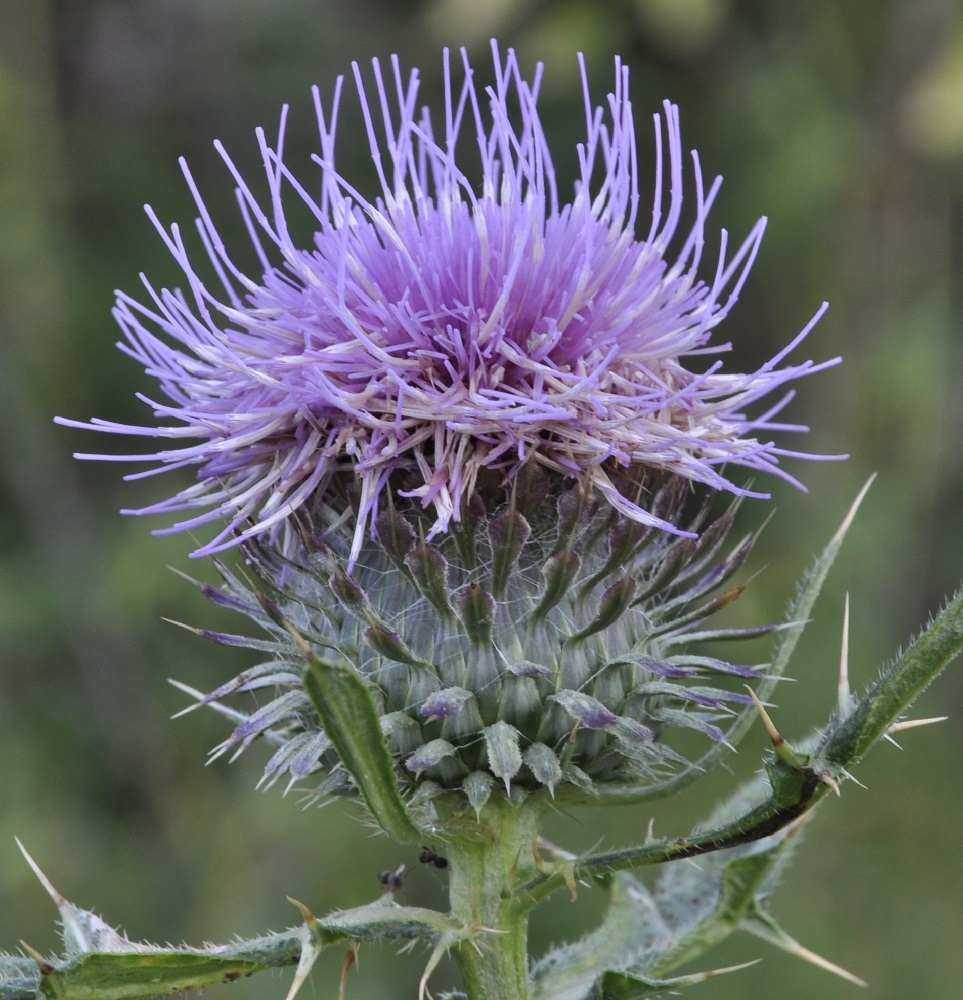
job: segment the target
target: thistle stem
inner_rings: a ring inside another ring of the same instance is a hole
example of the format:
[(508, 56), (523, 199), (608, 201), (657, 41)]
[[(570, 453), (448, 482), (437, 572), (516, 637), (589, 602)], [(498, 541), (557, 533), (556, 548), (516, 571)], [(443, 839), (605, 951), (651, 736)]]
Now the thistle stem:
[(538, 808), (515, 805), (500, 796), (493, 796), (480, 815), (480, 836), (449, 841), (445, 846), (449, 864), (451, 918), (475, 931), (452, 952), (463, 979), (465, 991), (470, 1000), (527, 1000), (529, 993), (528, 951), (527, 944), (528, 914), (513, 906), (516, 886), (536, 874), (532, 846), (537, 827)]

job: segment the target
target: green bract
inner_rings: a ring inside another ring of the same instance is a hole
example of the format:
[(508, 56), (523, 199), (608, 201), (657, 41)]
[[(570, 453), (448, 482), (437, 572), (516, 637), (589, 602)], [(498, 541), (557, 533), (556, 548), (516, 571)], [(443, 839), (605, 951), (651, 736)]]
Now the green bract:
[(567, 796), (593, 797), (606, 782), (649, 786), (688, 765), (672, 744), (673, 731), (693, 729), (710, 742), (724, 741), (726, 727), (749, 699), (743, 684), (765, 677), (765, 668), (729, 663), (700, 650), (705, 641), (765, 634), (769, 627), (734, 632), (705, 624), (707, 619), (742, 593), (730, 580), (751, 552), (753, 538), (728, 542), (734, 509), (710, 518), (710, 499), (687, 516), (689, 485), (679, 477), (639, 476), (621, 489), (647, 499), (656, 512), (700, 531), (697, 538), (672, 536), (629, 520), (582, 487), (527, 466), (509, 486), (479, 490), (450, 532), (426, 541), (427, 520), (415, 504), (389, 506), (376, 520), (376, 538), (365, 542), (349, 575), (351, 491), (330, 489), (328, 502), (311, 524), (302, 524), (303, 557), (289, 560), (264, 545), (248, 545), (249, 582), (221, 567), (224, 585), (207, 591), (214, 600), (245, 612), (270, 635), (270, 646), (238, 636), (215, 636), (219, 641), (269, 650), (272, 657), (200, 699), (212, 704), (237, 693), (273, 686), (275, 698), (242, 720), (218, 752), (241, 749), (260, 735), (280, 745), (264, 773), (269, 783), (284, 775), (321, 795), (352, 791), (350, 778), (302, 679), (310, 655), (353, 672), (370, 690), (402, 789), (420, 797), (457, 789), (476, 810), (492, 795), (564, 789)]

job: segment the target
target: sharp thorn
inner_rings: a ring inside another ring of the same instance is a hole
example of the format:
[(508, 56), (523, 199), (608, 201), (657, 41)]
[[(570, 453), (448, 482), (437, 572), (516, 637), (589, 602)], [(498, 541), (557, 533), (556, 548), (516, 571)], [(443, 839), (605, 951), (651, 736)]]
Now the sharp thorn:
[(195, 699), (195, 702), (171, 716), (173, 720), (198, 709), (203, 706), (203, 702), (206, 697), (204, 693), (184, 683), (172, 678), (168, 678), (168, 682), (177, 689), (189, 695)]
[(948, 720), (948, 716), (935, 717), (920, 719), (914, 719), (899, 721), (892, 724), (888, 728), (887, 733), (892, 733), (937, 723)]
[(849, 594), (847, 593), (845, 598), (839, 672), (837, 699), (838, 710), (841, 717), (847, 716), (852, 708), (852, 696), (849, 681), (848, 658), (850, 614)]
[(787, 946), (784, 950), (808, 962), (813, 965), (832, 973), (858, 986), (867, 987), (868, 983), (854, 974), (839, 966), (793, 940), (791, 945)]
[(745, 684), (746, 689), (751, 697), (768, 733), (774, 748), (777, 750), (785, 744), (785, 740), (778, 731), (765, 708), (753, 689)]
[(301, 953), (292, 983), (285, 1000), (294, 1000), (309, 975), (314, 964), (321, 950), (311, 937), (306, 933), (303, 942)]
[(759, 963), (762, 959), (755, 959), (746, 962), (731, 966), (710, 970), (703, 974), (706, 979), (712, 978), (721, 975), (743, 970)]
[(307, 925), (317, 924), (317, 919), (315, 916), (306, 905), (295, 899), (293, 897), (287, 896), (287, 900), (295, 906), (299, 910)]
[(833, 777), (827, 773), (824, 772), (818, 776), (820, 781), (828, 786), (835, 793), (837, 797), (841, 797), (840, 787), (838, 781)]
[(833, 542), (841, 542), (850, 527), (865, 496), (875, 479), (877, 474), (873, 473), (864, 485), (855, 499), (842, 523), (833, 538)]
[(186, 630), (196, 635), (203, 635), (202, 631), (196, 627), (180, 621), (162, 616), (160, 620)]
[(842, 773), (847, 779), (852, 781), (860, 787), (867, 790), (867, 786), (854, 777), (848, 770), (842, 768)]
[(41, 954), (21, 939), (20, 944), (29, 957), (35, 961), (42, 976), (50, 976), (55, 970)]
[(419, 982), (418, 996), (418, 1000), (431, 1000), (431, 995), (427, 987), (428, 980), (443, 956), (448, 951), (448, 942), (442, 941), (434, 948)]
[(545, 864), (545, 861), (539, 849), (540, 844), (544, 843), (537, 833), (533, 833), (532, 846), (532, 854), (538, 868)]
[(357, 963), (359, 948), (357, 945), (351, 944), (348, 949), (343, 963), (339, 987), (339, 1000), (345, 1000), (347, 988), (348, 977), (352, 968)]
[(22, 854), (30, 867), (59, 910), (68, 902), (53, 885), (29, 854), (19, 838), (14, 837), (15, 841)]
[(573, 861), (577, 859), (577, 855), (549, 841), (541, 835), (536, 834), (534, 840), (535, 846), (548, 851), (560, 859)]
[(744, 922), (741, 926), (755, 936), (772, 944), (786, 952), (804, 960), (817, 967), (834, 974), (856, 985), (865, 987), (869, 985), (865, 981), (807, 948), (782, 929), (769, 921), (756, 919)]

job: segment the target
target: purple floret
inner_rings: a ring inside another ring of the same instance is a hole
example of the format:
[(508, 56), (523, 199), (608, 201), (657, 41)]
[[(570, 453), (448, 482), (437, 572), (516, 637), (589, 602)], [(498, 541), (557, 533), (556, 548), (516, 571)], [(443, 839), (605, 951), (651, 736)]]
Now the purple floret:
[[(448, 530), (486, 467), (510, 475), (529, 459), (558, 474), (587, 481), (626, 517), (678, 534), (686, 532), (621, 493), (613, 469), (646, 465), (716, 488), (754, 496), (719, 471), (723, 465), (773, 473), (794, 482), (778, 463), (788, 452), (769, 440), (770, 431), (806, 429), (774, 422), (791, 392), (760, 415), (748, 416), (747, 407), (785, 384), (840, 360), (776, 367), (806, 336), (826, 307), (773, 359), (750, 374), (726, 373), (719, 360), (699, 361), (729, 348), (709, 339), (735, 302), (760, 246), (765, 218), (731, 254), (725, 230), (710, 279), (698, 279), (707, 217), (721, 180), (705, 188), (698, 158), (693, 152), (694, 220), (690, 232), (676, 236), (683, 205), (683, 156), (677, 107), (667, 102), (655, 120), (656, 170), (652, 218), (646, 233), (637, 232), (639, 200), (635, 131), (626, 68), (617, 59), (615, 88), (604, 108), (593, 108), (582, 65), (587, 135), (577, 149), (580, 178), (571, 201), (560, 202), (547, 141), (536, 109), (541, 70), (527, 83), (512, 51), (502, 58), (494, 45), (495, 83), (480, 93), (463, 52), (463, 82), (456, 83), (445, 55), (445, 103), (439, 130), (417, 104), (418, 76), (373, 64), (374, 93), (367, 92), (357, 64), (353, 71), (381, 192), (371, 202), (337, 171), (334, 151), (341, 79), (327, 113), (314, 89), (320, 136), (320, 198), (310, 195), (283, 161), (286, 108), (275, 148), (257, 131), (271, 198), (262, 208), (221, 146), (263, 273), (250, 278), (232, 262), (185, 163), (181, 165), (198, 206), (201, 242), (224, 287), (209, 289), (195, 270), (178, 227), (152, 220), (187, 278), (185, 291), (155, 290), (147, 280), (148, 305), (120, 292), (114, 312), (126, 338), (120, 346), (158, 380), (167, 403), (145, 399), (164, 426), (59, 420), (71, 426), (172, 440), (174, 446), (150, 454), (77, 457), (157, 463), (148, 473), (196, 465), (197, 482), (167, 500), (130, 513), (198, 512), (161, 532), (227, 522), (195, 555), (209, 555), (261, 534), (285, 544), (290, 517), (322, 495), (334, 474), (353, 473), (361, 484), (352, 558), (356, 557), (394, 471), (407, 470), (411, 496), (434, 513), (433, 534)], [(294, 244), (281, 201), (295, 191), (316, 222), (313, 245)], [(476, 139), (476, 162), (455, 164), (459, 136)], [(674, 238), (681, 247), (671, 261), (664, 256)], [(699, 372), (682, 364), (694, 356)]]

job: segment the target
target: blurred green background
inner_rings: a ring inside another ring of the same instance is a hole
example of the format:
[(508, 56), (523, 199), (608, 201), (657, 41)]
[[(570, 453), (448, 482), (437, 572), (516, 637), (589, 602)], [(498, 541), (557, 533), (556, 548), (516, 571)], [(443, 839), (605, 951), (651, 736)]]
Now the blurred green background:
[[(739, 370), (775, 353), (827, 298), (832, 308), (797, 357), (845, 356), (845, 364), (802, 384), (791, 415), (814, 428), (800, 448), (853, 456), (845, 463), (790, 465), (811, 487), (807, 496), (774, 483), (775, 518), (757, 549), (756, 566), (768, 566), (735, 613), (740, 621), (776, 618), (812, 553), (825, 543), (868, 474), (880, 473), (802, 644), (775, 718), (787, 736), (801, 736), (825, 718), (833, 702), (843, 595), (852, 594), (851, 671), (865, 682), (959, 582), (963, 560), (963, 310), (963, 9), (949, 0), (771, 2), (767, 0), (436, 0), (406, 3), (395, 0), (0, 0), (0, 892), (0, 947), (54, 949), (53, 909), (12, 843), (18, 834), (61, 891), (142, 939), (200, 942), (294, 924), (290, 894), (319, 912), (373, 899), (379, 870), (409, 864), (405, 901), (440, 906), (443, 878), (362, 826), (350, 806), (302, 811), (296, 796), (254, 790), (266, 750), (204, 768), (205, 754), (228, 730), (214, 714), (169, 721), (184, 702), (166, 677), (209, 689), (249, 662), (163, 622), (162, 617), (228, 629), (240, 625), (208, 606), (164, 564), (203, 575), (186, 537), (153, 538), (147, 522), (115, 513), (174, 493), (172, 479), (123, 485), (120, 467), (73, 462), (69, 453), (112, 443), (52, 425), (53, 415), (150, 421), (133, 392), (154, 388), (114, 347), (113, 288), (138, 292), (140, 269), (160, 285), (180, 280), (140, 207), (148, 200), (164, 219), (189, 224), (194, 212), (175, 160), (185, 154), (226, 233), (238, 233), (230, 181), (210, 145), (218, 136), (250, 177), (258, 173), (254, 126), (274, 127), (282, 102), (294, 105), (287, 161), (310, 177), (313, 121), (308, 87), (317, 82), (326, 95), (352, 60), (392, 54), (422, 70), (426, 97), (440, 86), (440, 47), (466, 45), (484, 75), (490, 36), (518, 49), (524, 67), (547, 63), (542, 108), (560, 172), (570, 178), (583, 121), (575, 55), (584, 50), (598, 102), (611, 86), (613, 54), (628, 60), (642, 148), (650, 155), (650, 116), (666, 96), (681, 104), (684, 143), (699, 149), (706, 172), (727, 178), (712, 221), (742, 235), (760, 213), (771, 219), (762, 254), (726, 330)], [(699, 987), (702, 999), (752, 997), (958, 1000), (963, 982), (963, 664), (958, 664), (921, 700), (918, 715), (948, 714), (950, 721), (875, 750), (839, 800), (825, 804), (774, 901), (774, 910), (798, 939), (871, 982), (864, 992), (747, 938), (735, 938), (702, 966), (764, 958), (759, 966)], [(638, 839), (654, 814), (657, 832), (681, 832), (738, 781), (723, 773), (695, 786), (676, 804), (557, 818), (549, 835), (575, 849)], [(349, 998), (413, 997), (425, 955), (364, 948)], [(601, 906), (600, 893), (585, 890), (576, 907), (559, 897), (534, 922), (533, 948), (579, 933)], [(205, 994), (210, 997), (283, 997), (288, 979), (278, 974)], [(334, 996), (341, 957), (319, 962), (311, 995)], [(347, 127), (338, 154), (366, 175), (363, 149)], [(745, 775), (759, 766), (762, 731), (747, 740), (738, 758)], [(759, 503), (743, 509), (747, 528), (769, 511)], [(437, 991), (454, 982), (444, 967), (432, 982)]]

